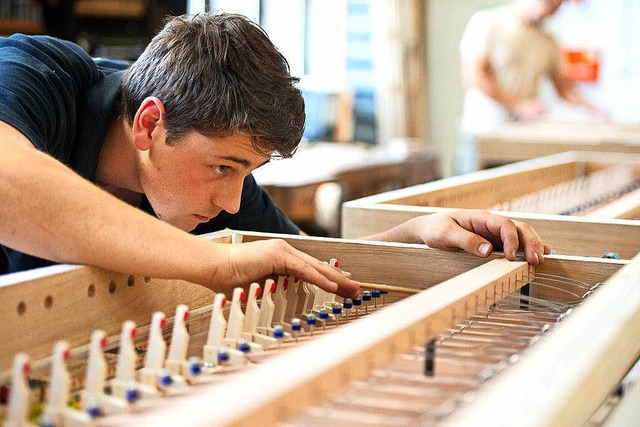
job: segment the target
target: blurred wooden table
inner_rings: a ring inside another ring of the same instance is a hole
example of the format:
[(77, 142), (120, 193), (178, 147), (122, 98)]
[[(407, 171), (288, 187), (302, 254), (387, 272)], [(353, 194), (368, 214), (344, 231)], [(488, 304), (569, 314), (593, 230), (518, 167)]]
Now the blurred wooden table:
[(493, 166), (550, 155), (566, 151), (596, 151), (630, 153), (640, 153), (640, 125), (590, 122), (566, 122), (542, 121), (530, 123), (511, 123), (495, 131), (485, 133), (478, 136), (478, 151), (479, 167), (482, 169)]
[[(293, 158), (273, 161), (254, 171), (256, 180), (270, 195), (278, 206), (297, 224), (314, 222), (316, 213), (316, 192), (321, 185), (327, 183), (337, 183), (341, 190), (341, 202), (434, 180), (439, 177), (439, 164), (438, 157), (432, 147), (423, 147), (409, 150), (405, 147), (397, 145), (386, 147), (339, 143), (308, 143), (302, 145)], [(339, 231), (339, 224), (335, 224), (335, 229)]]

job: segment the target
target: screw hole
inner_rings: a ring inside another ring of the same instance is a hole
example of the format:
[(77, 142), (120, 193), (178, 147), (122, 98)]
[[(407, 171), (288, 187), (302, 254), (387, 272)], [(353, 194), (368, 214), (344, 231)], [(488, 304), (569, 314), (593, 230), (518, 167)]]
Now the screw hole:
[(113, 281), (112, 280), (109, 284), (109, 293), (113, 294), (116, 290), (116, 283)]
[(127, 284), (130, 288), (131, 287), (135, 284), (135, 277), (132, 275), (131, 275), (128, 277)]
[(149, 277), (144, 277), (144, 281), (145, 283), (149, 283), (151, 280), (151, 278)]
[(26, 309), (26, 305), (24, 302), (20, 302), (17, 307), (17, 311), (18, 315), (22, 315), (25, 313)]
[(49, 309), (50, 308), (52, 307), (53, 303), (53, 299), (49, 294), (45, 299), (44, 304), (45, 308)]
[(87, 293), (88, 297), (93, 297), (95, 294), (95, 286), (92, 284), (90, 284), (87, 290)]

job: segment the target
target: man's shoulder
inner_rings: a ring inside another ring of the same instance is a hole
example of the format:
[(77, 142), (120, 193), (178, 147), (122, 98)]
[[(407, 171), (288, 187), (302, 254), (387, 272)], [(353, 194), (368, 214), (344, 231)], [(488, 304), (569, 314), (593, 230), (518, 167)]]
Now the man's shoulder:
[(89, 61), (90, 57), (79, 45), (72, 42), (45, 35), (28, 35), (17, 33), (7, 37), (0, 37), (0, 48), (10, 50), (14, 54), (18, 54), (21, 52), (27, 55), (38, 57), (46, 56), (53, 57), (59, 57), (78, 56)]

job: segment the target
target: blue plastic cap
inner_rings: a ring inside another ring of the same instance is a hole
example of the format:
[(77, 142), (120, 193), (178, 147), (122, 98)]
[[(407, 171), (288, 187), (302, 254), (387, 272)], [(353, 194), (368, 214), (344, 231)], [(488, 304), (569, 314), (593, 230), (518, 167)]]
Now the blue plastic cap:
[(89, 406), (91, 407), (87, 408), (87, 412), (91, 418), (96, 418), (100, 416), (101, 414), (100, 408), (97, 406)]
[(195, 364), (191, 364), (189, 368), (190, 370), (191, 375), (196, 376), (201, 374), (201, 367), (199, 363), (193, 363)]
[(138, 390), (136, 389), (128, 389), (125, 394), (125, 398), (127, 402), (132, 403), (136, 401), (140, 398), (140, 394)]
[(229, 355), (227, 351), (226, 350), (220, 349), (218, 352), (218, 362), (220, 363), (227, 362), (229, 359)]
[(169, 386), (174, 383), (173, 379), (171, 375), (162, 375), (159, 377), (159, 381), (160, 385), (165, 386)]

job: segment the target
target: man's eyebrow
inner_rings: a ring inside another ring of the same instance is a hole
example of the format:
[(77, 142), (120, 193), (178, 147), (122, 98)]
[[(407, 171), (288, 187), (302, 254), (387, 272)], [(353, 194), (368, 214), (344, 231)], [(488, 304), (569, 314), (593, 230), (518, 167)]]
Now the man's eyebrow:
[(232, 156), (218, 156), (219, 158), (233, 162), (237, 163), (247, 168), (251, 167), (251, 162), (248, 160), (240, 157)]

